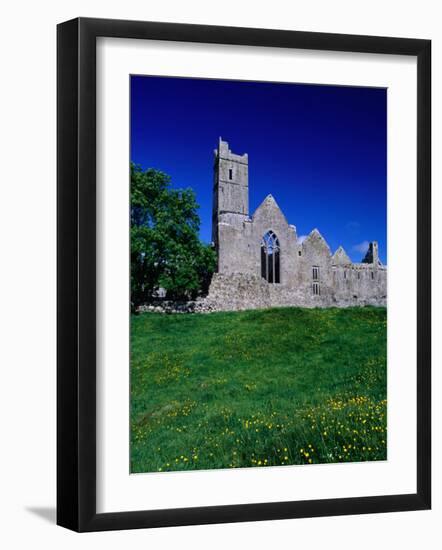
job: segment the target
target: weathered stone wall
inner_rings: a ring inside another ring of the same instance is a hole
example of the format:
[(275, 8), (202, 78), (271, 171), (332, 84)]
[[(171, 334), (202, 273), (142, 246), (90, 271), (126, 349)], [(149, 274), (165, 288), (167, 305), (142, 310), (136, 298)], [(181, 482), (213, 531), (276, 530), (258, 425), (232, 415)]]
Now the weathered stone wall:
[(230, 213), (219, 214), (218, 233), (219, 242), (218, 251), (218, 273), (225, 273), (237, 272), (248, 273), (254, 273), (254, 251), (251, 245), (252, 240), (251, 235), (252, 228), (250, 219), (246, 216)]
[(237, 273), (228, 275), (222, 274), (214, 274), (208, 296), (201, 300), (201, 306), (199, 310), (214, 311), (234, 311), (252, 309), (260, 309), (272, 307), (342, 307), (371, 305), (376, 306), (386, 306), (386, 296), (380, 297), (375, 290), (370, 297), (348, 293), (338, 294), (329, 293), (316, 296), (311, 294), (311, 283), (296, 288), (280, 284), (269, 284), (260, 276), (241, 274)]
[[(261, 245), (263, 237), (267, 232), (272, 231), (277, 236), (280, 246), (281, 251), (280, 258), (280, 283), (285, 285), (294, 283), (293, 278), (298, 269), (298, 257), (296, 253), (296, 245), (297, 241), (296, 230), (294, 226), (290, 226), (272, 195), (268, 195), (255, 212), (252, 218), (251, 223), (250, 237), (248, 239), (248, 246), (253, 256), (250, 273), (260, 277), (261, 275)], [(231, 271), (241, 271), (234, 268), (234, 262)], [(285, 252), (290, 250), (290, 254)]]
[(236, 274), (219, 274), (215, 273), (212, 279), (208, 296), (203, 301), (207, 309), (213, 311), (233, 311), (249, 309), (258, 309), (271, 307), (271, 303), (270, 285), (263, 279), (255, 275), (235, 273)]
[[(386, 285), (386, 269), (378, 269), (375, 280), (371, 278), (372, 269), (365, 267), (360, 268), (360, 278), (356, 277), (359, 270), (346, 267), (333, 268), (333, 276), (337, 281), (337, 289), (335, 293), (330, 292), (312, 296), (310, 283), (303, 284), (296, 288), (282, 284), (270, 284), (261, 277), (254, 275), (237, 273), (231, 274), (214, 274), (210, 287), (208, 296), (185, 302), (180, 301), (160, 300), (139, 307), (137, 312), (174, 313), (207, 313), (219, 311), (237, 311), (255, 309), (263, 309), (273, 307), (304, 307), (309, 308), (365, 306), (386, 306), (386, 294), (382, 294)], [(347, 269), (347, 274), (344, 278), (344, 269)]]
[(354, 300), (361, 301), (375, 305), (386, 305), (387, 299), (387, 271), (385, 267), (381, 266), (376, 267), (371, 264), (361, 264), (351, 264), (336, 266), (333, 267), (333, 287), (336, 300), (340, 302), (345, 302)]
[[(319, 277), (317, 282), (320, 284), (320, 295), (323, 300), (330, 298), (333, 294), (333, 280), (330, 248), (318, 230), (314, 229), (301, 245), (299, 260), (299, 268), (295, 275), (295, 286), (304, 288), (308, 297), (313, 296), (312, 283), (313, 285), (313, 267), (318, 268)], [(314, 296), (316, 302), (318, 297)]]

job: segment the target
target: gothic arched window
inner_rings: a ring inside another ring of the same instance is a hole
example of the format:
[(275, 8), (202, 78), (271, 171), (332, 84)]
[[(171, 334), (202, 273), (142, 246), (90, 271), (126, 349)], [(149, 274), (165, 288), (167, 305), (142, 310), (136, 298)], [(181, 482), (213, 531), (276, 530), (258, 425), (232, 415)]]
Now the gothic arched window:
[(280, 283), (280, 250), (279, 241), (276, 235), (272, 231), (268, 231), (261, 240), (261, 276), (270, 283)]

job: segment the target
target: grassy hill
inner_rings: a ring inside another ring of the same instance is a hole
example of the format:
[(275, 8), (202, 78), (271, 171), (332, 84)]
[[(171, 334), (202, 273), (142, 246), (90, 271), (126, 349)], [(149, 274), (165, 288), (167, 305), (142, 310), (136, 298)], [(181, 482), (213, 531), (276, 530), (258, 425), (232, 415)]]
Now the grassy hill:
[(131, 472), (139, 472), (341, 462), (386, 459), (386, 308), (313, 309), (282, 308), (245, 312), (168, 315), (149, 313), (131, 317)]

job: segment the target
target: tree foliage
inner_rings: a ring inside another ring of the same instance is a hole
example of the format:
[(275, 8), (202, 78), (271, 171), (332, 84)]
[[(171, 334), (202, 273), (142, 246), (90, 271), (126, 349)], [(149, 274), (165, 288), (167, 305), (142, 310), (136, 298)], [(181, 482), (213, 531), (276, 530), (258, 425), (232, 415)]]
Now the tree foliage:
[(198, 236), (200, 221), (197, 211), (198, 207), (193, 189), (175, 189), (170, 186), (170, 176), (160, 171), (150, 169), (143, 171), (141, 167), (131, 162), (131, 299), (134, 306), (149, 300), (160, 287), (166, 289), (168, 298), (181, 299), (195, 298), (199, 294), (207, 291), (211, 276), (215, 268), (216, 262), (214, 250), (208, 245), (201, 243)]

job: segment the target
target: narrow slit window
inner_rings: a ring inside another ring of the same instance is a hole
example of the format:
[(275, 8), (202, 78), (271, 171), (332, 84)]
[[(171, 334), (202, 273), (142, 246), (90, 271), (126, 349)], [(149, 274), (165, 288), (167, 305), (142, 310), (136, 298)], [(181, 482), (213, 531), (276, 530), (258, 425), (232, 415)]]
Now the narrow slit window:
[(315, 295), (319, 296), (320, 294), (320, 286), (318, 282), (313, 282), (312, 288), (313, 292), (313, 295)]
[(232, 180), (233, 178), (233, 170), (231, 169), (229, 169), (229, 180)]
[(314, 281), (319, 281), (319, 267), (317, 266), (313, 266), (312, 269), (312, 277)]

